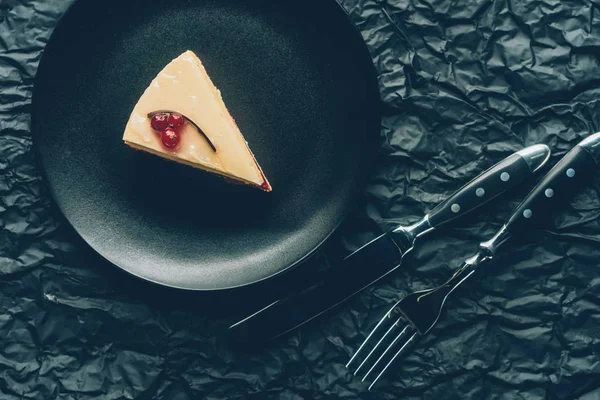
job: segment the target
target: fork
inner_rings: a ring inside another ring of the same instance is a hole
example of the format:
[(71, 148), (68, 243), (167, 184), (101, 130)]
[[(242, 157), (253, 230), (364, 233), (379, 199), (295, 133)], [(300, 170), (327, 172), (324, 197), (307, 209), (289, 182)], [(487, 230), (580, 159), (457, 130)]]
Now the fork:
[(519, 205), (509, 219), (490, 240), (480, 243), (478, 253), (463, 262), (449, 280), (436, 288), (415, 292), (406, 296), (393, 305), (370, 333), (346, 365), (347, 368), (359, 360), (359, 355), (364, 353), (368, 347), (372, 348), (355, 370), (354, 375), (369, 367), (362, 381), (377, 373), (368, 389), (372, 388), (394, 361), (404, 354), (435, 326), (440, 317), (448, 296), (475, 273), (478, 268), (489, 263), (503, 245), (513, 237), (540, 226), (549, 219), (549, 211), (560, 202), (568, 200), (593, 174), (600, 161), (600, 132), (583, 140), (570, 151), (552, 168)]

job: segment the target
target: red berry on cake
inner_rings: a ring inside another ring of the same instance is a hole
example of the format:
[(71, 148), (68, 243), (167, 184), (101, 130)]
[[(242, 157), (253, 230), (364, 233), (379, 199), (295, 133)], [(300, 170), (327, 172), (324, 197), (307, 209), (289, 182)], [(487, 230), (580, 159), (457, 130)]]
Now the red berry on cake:
[(184, 123), (184, 119), (182, 115), (178, 113), (171, 113), (168, 119), (168, 123), (170, 127), (176, 129), (180, 128), (183, 124)]
[(171, 128), (166, 128), (161, 134), (161, 140), (163, 144), (166, 148), (173, 149), (174, 149), (179, 145), (180, 141), (180, 136), (175, 130)]
[(151, 126), (154, 130), (159, 131), (164, 131), (169, 125), (169, 114), (165, 113), (159, 113), (152, 116), (151, 121)]

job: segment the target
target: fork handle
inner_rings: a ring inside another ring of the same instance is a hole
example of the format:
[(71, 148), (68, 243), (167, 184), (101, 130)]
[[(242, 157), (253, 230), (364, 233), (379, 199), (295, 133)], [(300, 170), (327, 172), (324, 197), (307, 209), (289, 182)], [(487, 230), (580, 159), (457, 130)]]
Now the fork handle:
[(530, 177), (544, 165), (550, 156), (550, 150), (547, 145), (537, 144), (521, 150), (515, 153), (496, 164), (469, 182), (428, 213), (429, 225), (434, 228), (438, 227), (464, 215), (519, 184)]
[(577, 191), (595, 175), (596, 169), (600, 163), (600, 132), (590, 136), (579, 143), (560, 160), (531, 191), (520, 204), (506, 223), (493, 238), (480, 244), (480, 248), (486, 251), (488, 255), (493, 256), (502, 245), (512, 237), (525, 234), (531, 230), (540, 227), (549, 220), (552, 209), (571, 198)]
[(579, 143), (558, 162), (533, 189), (517, 208), (506, 224), (507, 231), (514, 235), (539, 227), (549, 220), (551, 211), (560, 204), (567, 201), (585, 184), (589, 182), (596, 173), (596, 169), (600, 160), (600, 133), (596, 133)]

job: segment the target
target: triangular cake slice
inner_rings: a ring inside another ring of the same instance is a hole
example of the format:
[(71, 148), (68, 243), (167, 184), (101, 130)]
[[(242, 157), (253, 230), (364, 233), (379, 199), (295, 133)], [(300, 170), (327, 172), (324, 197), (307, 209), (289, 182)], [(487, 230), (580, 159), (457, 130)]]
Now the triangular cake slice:
[(198, 57), (192, 51), (186, 51), (167, 65), (157, 76), (143, 94), (134, 108), (124, 132), (123, 141), (130, 147), (151, 153), (164, 158), (224, 176), (232, 180), (257, 187), (268, 192), (272, 189), (243, 136), (224, 104), (219, 90), (215, 87)]

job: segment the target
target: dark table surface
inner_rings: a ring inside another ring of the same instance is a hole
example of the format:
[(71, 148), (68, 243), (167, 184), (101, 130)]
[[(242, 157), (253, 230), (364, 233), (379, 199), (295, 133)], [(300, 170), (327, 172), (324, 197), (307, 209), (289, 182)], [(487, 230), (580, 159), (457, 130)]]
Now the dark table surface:
[[(31, 92), (39, 59), (51, 31), (72, 0), (0, 0), (0, 396), (1, 400), (42, 399), (438, 399), (600, 399), (600, 224), (600, 188), (598, 179), (551, 219), (547, 230), (533, 234), (500, 256), (486, 278), (472, 283), (454, 297), (439, 325), (404, 362), (396, 366), (372, 393), (367, 388), (343, 367), (363, 338), (362, 333), (403, 293), (440, 283), (483, 240), (495, 232), (528, 189), (523, 188), (433, 236), (408, 258), (403, 269), (328, 315), (265, 347), (233, 349), (222, 335), (228, 324), (266, 301), (295, 280), (287, 277), (233, 293), (191, 294), (164, 289), (137, 280), (106, 263), (82, 242), (55, 208), (36, 164), (30, 128)], [(600, 129), (600, 14), (598, 4), (587, 1), (540, 1), (342, 0), (342, 4), (364, 36), (378, 72), (384, 110), (379, 161), (366, 189), (364, 203), (352, 214), (335, 239), (349, 252), (381, 230), (416, 218), (483, 169), (526, 145), (546, 142), (553, 150), (552, 164), (583, 137)]]

